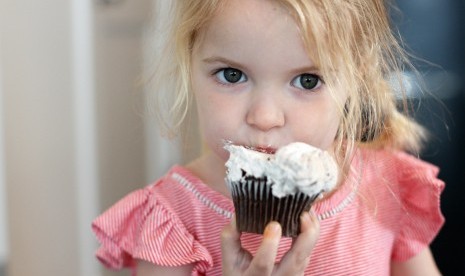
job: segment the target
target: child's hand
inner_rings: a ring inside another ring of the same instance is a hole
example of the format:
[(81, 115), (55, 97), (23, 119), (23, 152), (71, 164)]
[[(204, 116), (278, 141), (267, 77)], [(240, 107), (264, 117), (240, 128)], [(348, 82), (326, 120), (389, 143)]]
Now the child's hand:
[(281, 226), (276, 222), (270, 222), (265, 229), (262, 242), (255, 256), (252, 258), (251, 254), (241, 247), (240, 240), (240, 235), (236, 229), (235, 220), (223, 229), (221, 238), (222, 242), (222, 257), (223, 275), (302, 275), (309, 262), (311, 252), (315, 245), (319, 235), (319, 224), (318, 220), (315, 216), (305, 212), (301, 218), (301, 232), (298, 237), (294, 240), (291, 248), (284, 256), (279, 264), (275, 264), (275, 260), (279, 243), (281, 236)]

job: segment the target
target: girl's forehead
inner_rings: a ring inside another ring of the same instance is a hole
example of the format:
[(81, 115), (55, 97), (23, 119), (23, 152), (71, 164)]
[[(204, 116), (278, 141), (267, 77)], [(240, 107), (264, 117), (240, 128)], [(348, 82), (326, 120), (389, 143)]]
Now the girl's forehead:
[[(197, 34), (196, 42), (201, 42), (206, 39), (210, 39), (218, 43), (225, 44), (239, 40), (252, 39), (249, 43), (255, 43), (257, 47), (263, 46), (261, 43), (264, 38), (289, 39), (282, 34), (289, 34), (288, 36), (298, 37), (299, 44), (303, 44), (301, 33), (299, 27), (294, 20), (290, 13), (286, 10), (276, 1), (250, 0), (236, 0), (234, 1), (228, 1), (219, 9), (213, 14), (211, 19), (207, 23)], [(267, 45), (268, 48), (274, 45)]]
[(271, 27), (282, 24), (282, 21), (289, 21), (293, 24), (295, 24), (287, 12), (275, 1), (251, 0), (237, 0), (233, 1), (228, 1), (219, 9), (214, 13), (209, 25), (210, 26), (219, 24), (223, 27), (228, 27), (231, 29), (246, 31), (250, 29), (258, 29), (263, 32), (267, 32)]
[[(346, 33), (353, 31), (346, 27), (343, 34), (336, 28), (332, 28), (331, 31), (327, 30), (327, 22), (328, 18), (315, 3), (306, 2), (304, 8), (302, 3), (285, 0), (236, 0), (222, 2), (221, 7), (215, 10), (205, 21), (205, 25), (196, 32), (196, 36), (193, 42), (194, 51), (206, 45), (232, 52), (228, 45), (235, 43), (243, 50), (248, 46), (250, 51), (255, 51), (266, 48), (282, 49), (288, 53), (292, 51), (305, 53), (305, 58), (300, 59), (311, 60), (311, 67), (315, 68), (322, 73), (328, 83), (334, 80), (343, 78), (344, 74), (340, 74), (347, 67), (354, 68), (354, 64), (350, 63), (346, 57), (353, 55), (354, 47), (341, 47), (341, 38), (348, 39), (351, 35)], [(276, 55), (283, 56), (282, 52), (276, 51)], [(342, 41), (346, 46), (348, 41)], [(242, 44), (247, 41), (247, 45)]]
[[(326, 33), (325, 28), (321, 22), (325, 20), (323, 16), (316, 10), (309, 14), (303, 15), (300, 4), (289, 3), (293, 1), (281, 0), (235, 0), (233, 1), (224, 1), (220, 8), (213, 13), (205, 26), (200, 31), (198, 35), (202, 36), (206, 32), (211, 31), (211, 27), (217, 26), (216, 30), (220, 32), (226, 32), (237, 31), (238, 33), (250, 31), (258, 31), (263, 33), (273, 35), (273, 28), (280, 26), (285, 29), (291, 26), (293, 30), (297, 31), (305, 45), (310, 55), (316, 54), (312, 50), (314, 40), (318, 39), (320, 44), (326, 44), (326, 40), (329, 39), (327, 35), (321, 35)], [(309, 25), (319, 25), (317, 33), (313, 33), (313, 28), (309, 28)]]
[(288, 12), (274, 1), (250, 0), (238, 0), (234, 1), (229, 1), (227, 5), (216, 13), (208, 25), (204, 28), (203, 33), (197, 42), (197, 46), (201, 48), (202, 55), (221, 55), (225, 54), (229, 58), (243, 62), (248, 62), (252, 60), (265, 59), (269, 62), (270, 66), (285, 65), (285, 60), (289, 60), (290, 63), (296, 64), (295, 67), (309, 67), (313, 66), (303, 42), (298, 26)]

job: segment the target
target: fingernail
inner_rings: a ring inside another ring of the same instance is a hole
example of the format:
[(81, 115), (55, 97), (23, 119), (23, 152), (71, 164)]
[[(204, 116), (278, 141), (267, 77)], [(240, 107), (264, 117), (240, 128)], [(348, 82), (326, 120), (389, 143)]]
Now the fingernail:
[(275, 222), (270, 222), (265, 229), (264, 233), (264, 237), (269, 238), (271, 238), (279, 235), (280, 231), (280, 227), (279, 223)]

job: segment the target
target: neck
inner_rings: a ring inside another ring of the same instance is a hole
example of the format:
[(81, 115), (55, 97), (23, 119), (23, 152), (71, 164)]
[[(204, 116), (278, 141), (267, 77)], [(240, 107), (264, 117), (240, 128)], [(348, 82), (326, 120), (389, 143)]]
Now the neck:
[(210, 153), (204, 153), (198, 158), (187, 164), (186, 168), (194, 174), (208, 186), (214, 190), (230, 198), (230, 193), (227, 187), (224, 179), (225, 179), (226, 170), (224, 165), (224, 161), (219, 159), (214, 155)]

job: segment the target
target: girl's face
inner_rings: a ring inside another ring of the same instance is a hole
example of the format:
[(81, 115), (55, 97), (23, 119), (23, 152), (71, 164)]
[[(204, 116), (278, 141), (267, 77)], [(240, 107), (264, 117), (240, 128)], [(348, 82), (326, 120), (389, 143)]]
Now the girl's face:
[[(229, 154), (223, 149), (224, 141), (230, 141), (236, 144), (245, 145), (263, 151), (272, 152), (282, 146), (295, 141), (304, 142), (323, 149), (329, 149), (333, 144), (340, 120), (341, 110), (336, 105), (335, 100), (330, 94), (321, 75), (306, 51), (297, 26), (290, 15), (280, 6), (272, 1), (254, 0), (227, 1), (226, 7), (220, 10), (198, 38), (192, 54), (192, 89), (195, 96), (203, 137), (213, 156), (225, 161)], [(340, 89), (334, 95), (340, 103), (344, 103), (347, 97), (346, 92)]]

